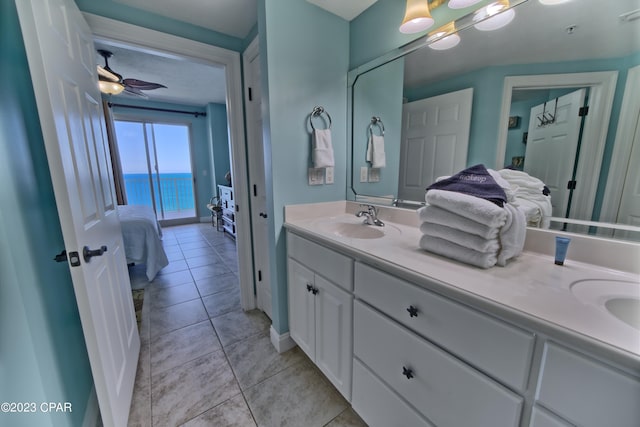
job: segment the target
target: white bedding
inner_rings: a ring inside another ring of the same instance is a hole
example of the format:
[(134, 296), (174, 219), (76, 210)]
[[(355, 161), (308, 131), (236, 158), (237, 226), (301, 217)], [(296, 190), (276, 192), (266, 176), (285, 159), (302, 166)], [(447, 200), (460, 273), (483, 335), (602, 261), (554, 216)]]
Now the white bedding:
[(146, 274), (149, 281), (153, 280), (158, 272), (169, 263), (162, 244), (162, 231), (153, 211), (150, 207), (139, 205), (120, 205), (118, 211), (122, 230), (125, 252), (127, 263), (146, 264)]

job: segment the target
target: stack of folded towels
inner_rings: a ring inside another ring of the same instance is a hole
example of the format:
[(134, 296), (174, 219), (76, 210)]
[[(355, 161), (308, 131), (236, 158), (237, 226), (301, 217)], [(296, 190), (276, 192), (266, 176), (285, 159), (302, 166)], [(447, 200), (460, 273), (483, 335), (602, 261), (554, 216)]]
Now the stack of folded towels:
[(536, 227), (549, 228), (549, 219), (552, 215), (552, 207), (550, 193), (544, 182), (537, 178), (531, 176), (527, 173), (522, 171), (507, 169), (503, 169), (498, 171), (500, 175), (508, 184), (514, 199), (511, 202), (519, 207), (525, 214), (527, 221), (527, 225)]
[(510, 186), (500, 176), (497, 172), (488, 170), (482, 165), (476, 165), (447, 178), (438, 181), (427, 188), (426, 199), (427, 205), (417, 211), (421, 222), (420, 229), (423, 235), (419, 244), (422, 249), (482, 268), (488, 268), (496, 265), (505, 266), (507, 261), (518, 256), (523, 249), (526, 230), (526, 221), (523, 212), (509, 202), (505, 189), (509, 190)]

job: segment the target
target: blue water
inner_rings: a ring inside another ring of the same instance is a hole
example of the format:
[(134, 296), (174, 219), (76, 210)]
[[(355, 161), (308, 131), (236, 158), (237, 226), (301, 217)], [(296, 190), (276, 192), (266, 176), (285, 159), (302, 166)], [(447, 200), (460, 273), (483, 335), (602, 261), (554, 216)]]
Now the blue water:
[[(193, 179), (192, 174), (188, 173), (159, 174), (159, 184), (162, 196), (163, 211), (174, 211), (194, 209)], [(152, 202), (148, 174), (124, 174), (125, 190), (128, 204), (135, 204), (152, 206)], [(158, 187), (158, 177), (153, 175), (153, 189), (158, 209), (159, 209), (160, 194)]]

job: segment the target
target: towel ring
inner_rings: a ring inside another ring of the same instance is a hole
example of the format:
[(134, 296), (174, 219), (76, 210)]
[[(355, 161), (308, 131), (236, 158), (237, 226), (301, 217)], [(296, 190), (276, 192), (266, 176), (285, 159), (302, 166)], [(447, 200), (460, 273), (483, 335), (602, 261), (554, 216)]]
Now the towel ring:
[(331, 129), (332, 125), (332, 121), (330, 116), (328, 112), (322, 107), (321, 106), (318, 106), (314, 107), (310, 115), (309, 116), (309, 123), (312, 129), (316, 131), (316, 129), (313, 124), (312, 119), (314, 117), (320, 117), (323, 113), (327, 116), (329, 123), (329, 125), (327, 129)]
[(385, 130), (384, 126), (380, 118), (375, 116), (371, 118), (371, 122), (369, 125), (368, 129), (372, 137), (373, 135), (373, 127), (377, 125), (381, 132), (381, 136), (384, 136)]

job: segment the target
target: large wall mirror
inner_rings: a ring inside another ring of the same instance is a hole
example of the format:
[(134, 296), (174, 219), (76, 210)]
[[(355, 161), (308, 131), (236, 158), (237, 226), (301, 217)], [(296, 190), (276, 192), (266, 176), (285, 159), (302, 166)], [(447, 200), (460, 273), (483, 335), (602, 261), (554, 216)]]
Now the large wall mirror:
[[(596, 222), (623, 223), (621, 237), (630, 230), (640, 230), (640, 126), (640, 16), (637, 0), (617, 0), (613, 3), (594, 0), (571, 0), (560, 5), (546, 6), (536, 0), (528, 0), (513, 8), (515, 16), (507, 26), (494, 31), (480, 31), (472, 26), (459, 31), (459, 43), (451, 49), (437, 50), (427, 45), (417, 48), (405, 47), (369, 64), (350, 72), (350, 91), (352, 143), (349, 198), (384, 203), (393, 201), (402, 207), (417, 206), (424, 201), (424, 189), (438, 177), (480, 163), (495, 170), (507, 167), (531, 171), (550, 184), (559, 186), (553, 216), (571, 219), (576, 232), (582, 226), (585, 231)], [(552, 146), (536, 153), (529, 142), (539, 134), (540, 125), (545, 118), (560, 118), (575, 114), (567, 106), (586, 116), (580, 119), (572, 149), (559, 152)], [(386, 159), (382, 168), (372, 168), (370, 149), (373, 136), (382, 141)]]

